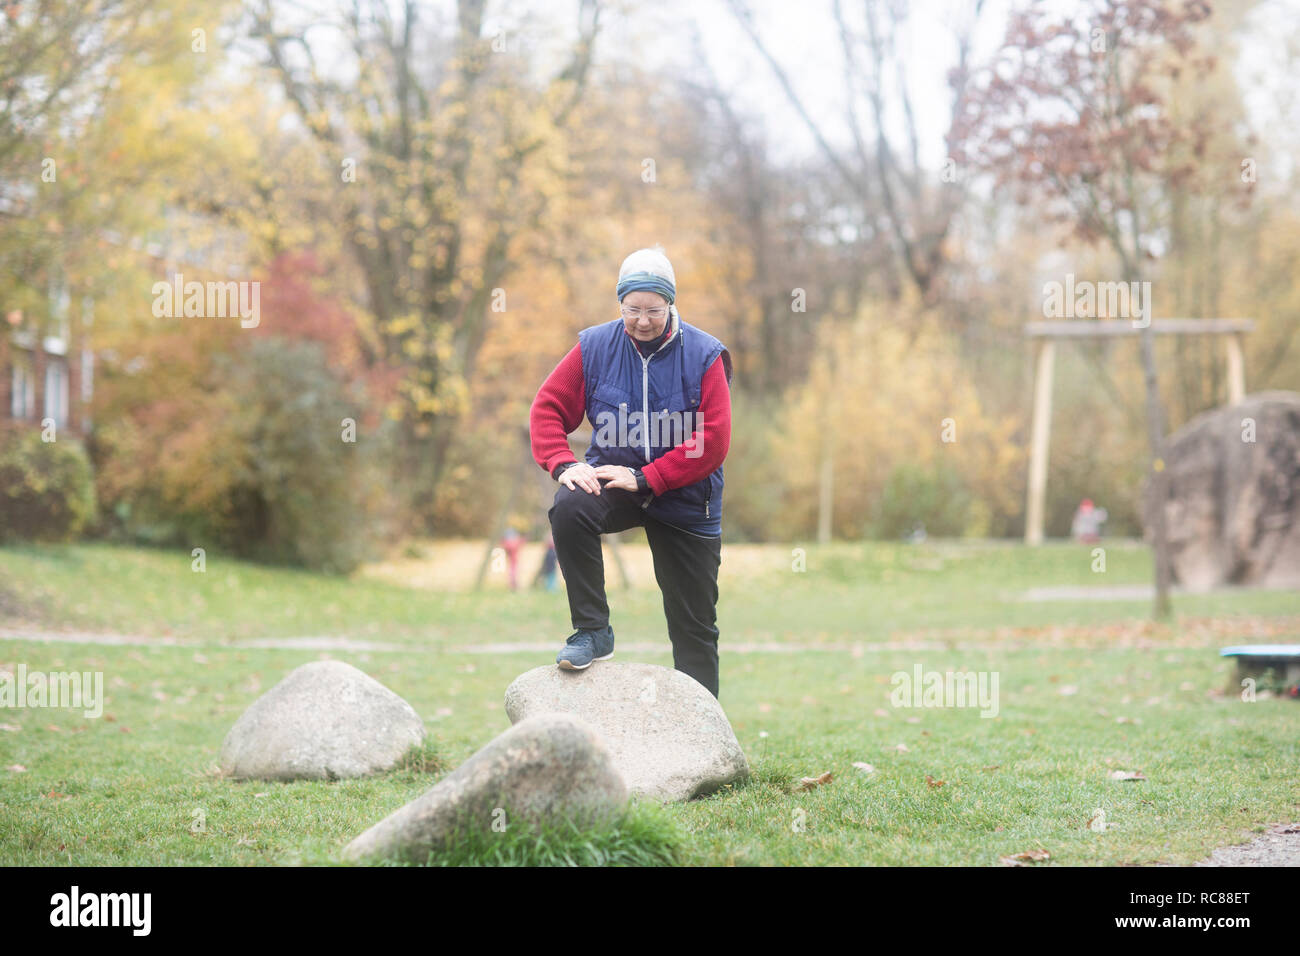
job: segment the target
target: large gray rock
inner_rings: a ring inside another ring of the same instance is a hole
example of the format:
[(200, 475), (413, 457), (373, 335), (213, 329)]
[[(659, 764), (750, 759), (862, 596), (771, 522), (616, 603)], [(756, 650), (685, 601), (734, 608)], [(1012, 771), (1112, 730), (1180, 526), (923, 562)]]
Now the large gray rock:
[[(1246, 396), (1240, 404), (1213, 409), (1193, 418), (1166, 441), (1168, 496), (1165, 508), (1174, 581), (1190, 591), (1202, 591), (1225, 585), (1250, 585), (1281, 588), (1300, 588), (1300, 394), (1277, 391)], [(1149, 530), (1152, 503), (1149, 484), (1144, 490), (1144, 509)]]
[(344, 857), (355, 860), (376, 856), (423, 860), (471, 829), (483, 833), (501, 832), (493, 824), (529, 826), (547, 821), (570, 822), (586, 827), (610, 818), (627, 803), (628, 791), (604, 742), (588, 724), (569, 714), (543, 714), (515, 725), (490, 742), (430, 790), (366, 830), (344, 848)]
[(421, 743), (426, 733), (420, 716), (401, 697), (356, 668), (339, 661), (318, 661), (299, 666), (253, 703), (236, 722), (223, 742), (220, 760), (222, 771), (234, 777), (275, 780), (351, 778), (391, 768), (410, 748)]
[(592, 725), (608, 743), (616, 764), (632, 793), (664, 801), (684, 801), (749, 777), (748, 763), (733, 730), (718, 701), (699, 682), (682, 672), (651, 664), (600, 662), (583, 671), (568, 671), (549, 665), (536, 668), (518, 677), (506, 690), (505, 704), (508, 717), (515, 723), (541, 713), (564, 712), (578, 715)]

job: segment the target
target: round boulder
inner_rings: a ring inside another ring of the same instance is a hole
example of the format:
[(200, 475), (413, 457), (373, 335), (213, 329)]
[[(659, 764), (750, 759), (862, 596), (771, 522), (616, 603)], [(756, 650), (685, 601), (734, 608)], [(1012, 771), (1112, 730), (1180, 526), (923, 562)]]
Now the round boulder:
[(410, 748), (421, 743), (426, 735), (422, 719), (406, 701), (355, 667), (339, 661), (319, 661), (301, 665), (255, 701), (234, 724), (222, 746), (220, 764), (223, 772), (238, 779), (294, 780), (299, 779), (329, 780), (358, 777), (392, 768)]
[(679, 671), (651, 664), (600, 662), (582, 671), (567, 671), (548, 664), (520, 675), (505, 691), (506, 713), (514, 723), (541, 713), (564, 712), (575, 714), (592, 725), (608, 744), (616, 764), (632, 793), (663, 801), (684, 801), (749, 777), (748, 763), (732, 728), (717, 699), (695, 679)]

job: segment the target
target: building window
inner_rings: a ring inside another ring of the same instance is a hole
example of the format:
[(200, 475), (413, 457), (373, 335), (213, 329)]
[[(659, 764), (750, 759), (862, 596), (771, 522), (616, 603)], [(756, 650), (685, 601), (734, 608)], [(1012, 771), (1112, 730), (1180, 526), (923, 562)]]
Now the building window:
[(52, 419), (57, 427), (64, 427), (67, 423), (69, 400), (69, 378), (66, 364), (63, 360), (49, 357), (45, 368), (44, 417)]
[(35, 416), (35, 378), (30, 360), (24, 357), (14, 359), (11, 377), (11, 416), (16, 419), (25, 419)]

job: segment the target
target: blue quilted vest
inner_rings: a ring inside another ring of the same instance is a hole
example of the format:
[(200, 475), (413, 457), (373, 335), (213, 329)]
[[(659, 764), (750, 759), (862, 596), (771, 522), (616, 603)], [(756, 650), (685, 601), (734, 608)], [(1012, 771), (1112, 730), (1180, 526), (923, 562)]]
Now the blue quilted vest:
[[(697, 427), (703, 375), (715, 359), (722, 358), (728, 384), (732, 379), (731, 355), (717, 338), (681, 320), (675, 309), (669, 320), (675, 323), (674, 333), (651, 356), (643, 357), (621, 318), (581, 330), (579, 338), (585, 384), (586, 413), (593, 429), (592, 441), (584, 455), (590, 465), (611, 464), (640, 468), (688, 440)], [(646, 494), (641, 505), (649, 516), (700, 536), (716, 537), (721, 533), (723, 470), (722, 465), (692, 485), (668, 490), (662, 495)]]

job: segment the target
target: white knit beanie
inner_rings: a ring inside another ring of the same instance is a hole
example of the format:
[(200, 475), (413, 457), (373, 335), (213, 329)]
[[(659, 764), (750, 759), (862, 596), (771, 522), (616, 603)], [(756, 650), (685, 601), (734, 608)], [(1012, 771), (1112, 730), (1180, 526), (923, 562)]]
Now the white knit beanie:
[(670, 304), (675, 302), (676, 285), (674, 270), (662, 247), (657, 245), (652, 248), (640, 249), (627, 256), (620, 267), (617, 295), (620, 302), (631, 291), (652, 291), (663, 295)]

